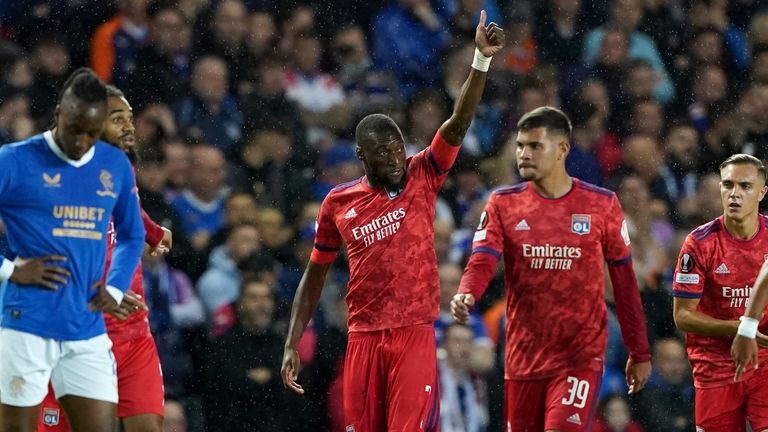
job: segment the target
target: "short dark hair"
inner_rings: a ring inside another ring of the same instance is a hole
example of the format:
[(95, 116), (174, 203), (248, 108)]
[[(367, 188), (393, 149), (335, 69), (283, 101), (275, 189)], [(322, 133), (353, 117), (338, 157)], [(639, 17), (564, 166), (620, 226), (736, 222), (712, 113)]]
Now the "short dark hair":
[(753, 156), (746, 154), (734, 154), (721, 163), (719, 167), (719, 171), (730, 165), (739, 165), (746, 164), (751, 165), (757, 168), (759, 176), (765, 181), (767, 176), (765, 166), (761, 160)]
[(82, 102), (89, 103), (107, 102), (107, 88), (102, 80), (90, 68), (82, 67), (74, 71), (67, 79), (63, 85), (58, 99), (60, 103), (65, 93), (71, 89), (72, 95)]
[(363, 118), (358, 124), (355, 131), (355, 139), (358, 146), (376, 141), (377, 137), (390, 134), (394, 134), (395, 136), (402, 137), (402, 132), (393, 119), (383, 114), (378, 113), (371, 114)]
[(112, 97), (125, 98), (125, 96), (124, 92), (115, 86), (107, 83), (106, 88), (108, 97)]
[(572, 125), (570, 120), (564, 112), (556, 108), (549, 106), (544, 106), (535, 109), (527, 113), (517, 122), (517, 131), (527, 131), (538, 128), (543, 127), (549, 132), (558, 133), (570, 138), (572, 130)]

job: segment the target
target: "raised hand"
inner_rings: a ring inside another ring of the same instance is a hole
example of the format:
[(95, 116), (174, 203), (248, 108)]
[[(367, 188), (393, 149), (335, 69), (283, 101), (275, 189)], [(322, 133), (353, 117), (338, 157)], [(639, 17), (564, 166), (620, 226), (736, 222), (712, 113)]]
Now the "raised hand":
[(72, 274), (67, 270), (60, 266), (48, 264), (48, 262), (66, 262), (66, 257), (58, 255), (50, 255), (46, 256), (26, 259), (17, 259), (9, 281), (19, 285), (38, 285), (53, 290), (58, 290), (57, 282), (61, 286), (66, 285), (67, 279)]
[(492, 22), (487, 26), (485, 24), (487, 17), (486, 10), (481, 10), (480, 19), (476, 31), (475, 41), (477, 49), (485, 56), (490, 57), (499, 51), (504, 47), (506, 38), (503, 30), (496, 24)]

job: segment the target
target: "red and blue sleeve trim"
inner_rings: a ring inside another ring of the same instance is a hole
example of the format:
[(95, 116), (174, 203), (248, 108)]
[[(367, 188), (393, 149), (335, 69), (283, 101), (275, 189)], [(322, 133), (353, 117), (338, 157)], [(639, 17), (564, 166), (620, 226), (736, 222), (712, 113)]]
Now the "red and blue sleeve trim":
[(631, 262), (632, 260), (632, 256), (630, 255), (625, 258), (608, 262), (609, 267), (610, 266), (619, 266), (627, 264)]
[(322, 245), (315, 243), (314, 248), (322, 252), (336, 252), (340, 250), (340, 248), (335, 248)]
[(672, 290), (672, 294), (674, 297), (687, 298), (695, 298), (697, 299), (702, 297), (702, 294), (698, 293), (694, 293), (677, 290)]
[(487, 253), (492, 255), (498, 258), (501, 256), (501, 252), (488, 247), (480, 247), (472, 249), (472, 254), (479, 253)]
[(427, 156), (433, 168), (438, 174), (442, 175), (446, 174), (449, 170), (444, 170), (440, 168), (436, 161), (432, 152), (431, 149), (427, 149)]

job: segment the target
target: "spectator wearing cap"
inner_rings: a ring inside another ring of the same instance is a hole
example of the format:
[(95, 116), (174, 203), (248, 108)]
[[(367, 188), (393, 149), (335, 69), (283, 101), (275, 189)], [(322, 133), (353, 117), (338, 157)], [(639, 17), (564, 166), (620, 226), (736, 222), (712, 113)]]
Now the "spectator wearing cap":
[(340, 141), (332, 147), (323, 155), (321, 168), (318, 172), (318, 176), (312, 186), (312, 200), (322, 201), (331, 190), (338, 185), (359, 178), (364, 174), (362, 168), (357, 159), (354, 146), (351, 142), (345, 141)]

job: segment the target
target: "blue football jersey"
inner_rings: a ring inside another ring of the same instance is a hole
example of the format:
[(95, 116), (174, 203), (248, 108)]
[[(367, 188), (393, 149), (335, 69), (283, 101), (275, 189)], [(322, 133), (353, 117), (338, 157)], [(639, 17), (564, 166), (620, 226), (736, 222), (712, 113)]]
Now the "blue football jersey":
[(121, 150), (99, 141), (78, 161), (69, 160), (55, 143), (50, 131), (21, 142), (0, 147), (0, 215), (6, 226), (8, 242), (13, 254), (23, 259), (51, 255), (64, 255), (68, 261), (54, 264), (67, 268), (71, 273), (68, 283), (54, 291), (38, 286), (6, 284), (1, 326), (58, 340), (85, 340), (106, 332), (101, 312), (90, 311), (86, 304), (98, 292), (94, 286), (104, 275), (108, 227), (111, 217), (114, 221), (117, 242), (106, 284), (126, 292), (143, 250), (145, 232), (141, 218), (133, 170), (126, 156)]

